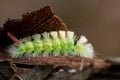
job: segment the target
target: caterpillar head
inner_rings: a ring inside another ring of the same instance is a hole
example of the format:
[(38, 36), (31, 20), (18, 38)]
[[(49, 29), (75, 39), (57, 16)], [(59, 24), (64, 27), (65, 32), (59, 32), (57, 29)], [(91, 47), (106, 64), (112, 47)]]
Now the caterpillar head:
[[(37, 34), (23, 38), (24, 39), (17, 40), (12, 34), (12, 37), (13, 41), (17, 41), (17, 45), (14, 44), (10, 46), (9, 47), (8, 51), (10, 52), (12, 57), (14, 58), (21, 57), (29, 57), (46, 56), (57, 56), (61, 55), (65, 56), (70, 55), (84, 57), (89, 58), (93, 58), (94, 56), (94, 50), (91, 43), (88, 43), (88, 41), (86, 37), (82, 35), (79, 40), (75, 41), (75, 36), (73, 31), (66, 31), (68, 32), (62, 31), (53, 31), (51, 32), (45, 32), (41, 34)], [(10, 37), (11, 39), (11, 36)]]

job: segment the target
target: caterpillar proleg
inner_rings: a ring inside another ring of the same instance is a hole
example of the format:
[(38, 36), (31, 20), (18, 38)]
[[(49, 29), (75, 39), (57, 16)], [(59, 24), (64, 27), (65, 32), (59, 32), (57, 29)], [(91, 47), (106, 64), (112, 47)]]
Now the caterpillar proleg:
[(8, 51), (12, 54), (10, 55), (14, 58), (23, 57), (29, 57), (46, 56), (57, 56), (61, 55), (66, 56), (68, 55), (77, 56), (89, 58), (93, 58), (94, 56), (94, 51), (93, 47), (91, 43), (88, 43), (88, 41), (86, 37), (82, 35), (79, 40), (78, 39), (75, 44), (75, 40), (75, 35), (73, 31), (54, 31), (50, 32), (45, 32), (41, 34), (37, 34), (23, 38), (24, 39), (20, 39), (20, 43), (18, 44), (14, 44), (10, 46), (9, 45)]

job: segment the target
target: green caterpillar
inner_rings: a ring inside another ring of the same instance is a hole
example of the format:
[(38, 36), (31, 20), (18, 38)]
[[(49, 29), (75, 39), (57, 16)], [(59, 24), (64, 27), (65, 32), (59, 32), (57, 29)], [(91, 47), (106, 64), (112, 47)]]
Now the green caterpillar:
[(53, 31), (51, 32), (45, 32), (41, 34), (36, 34), (29, 37), (24, 38), (20, 40), (20, 44), (15, 44), (9, 47), (9, 51), (11, 54), (13, 58), (24, 57), (29, 57), (46, 56), (57, 56), (62, 55), (66, 56), (69, 55), (85, 57), (89, 58), (93, 58), (94, 56), (94, 50), (92, 46), (84, 36), (81, 36), (79, 40), (75, 41), (75, 37), (74, 32), (70, 31), (64, 32), (66, 31)]

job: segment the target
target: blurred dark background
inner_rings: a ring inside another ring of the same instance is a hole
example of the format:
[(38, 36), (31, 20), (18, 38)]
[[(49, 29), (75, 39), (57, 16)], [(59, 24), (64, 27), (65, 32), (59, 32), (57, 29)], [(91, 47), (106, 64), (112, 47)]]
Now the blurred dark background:
[(0, 0), (0, 26), (3, 27), (3, 25), (8, 18), (14, 19), (15, 18), (21, 18), (21, 15), (27, 12), (35, 11), (36, 10), (45, 6), (46, 5), (51, 5), (58, 16), (62, 18), (64, 22), (68, 25), (69, 30), (75, 31), (76, 35), (85, 35), (95, 48), (96, 54), (99, 54), (104, 57), (105, 56), (120, 56), (120, 35), (119, 37), (120, 31), (120, 0)]

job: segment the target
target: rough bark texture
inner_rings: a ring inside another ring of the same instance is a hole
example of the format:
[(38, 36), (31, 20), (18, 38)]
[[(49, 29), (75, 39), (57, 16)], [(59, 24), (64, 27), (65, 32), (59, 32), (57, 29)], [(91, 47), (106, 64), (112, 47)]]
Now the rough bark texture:
[(53, 10), (50, 6), (47, 6), (39, 10), (31, 12), (32, 13), (27, 13), (23, 15), (22, 19), (8, 19), (8, 20), (4, 25), (4, 27), (0, 29), (0, 47), (5, 47), (9, 45), (11, 43), (12, 43), (11, 39), (8, 38), (7, 33), (8, 32), (12, 33), (12, 34), (18, 38), (23, 38), (27, 36), (30, 36), (37, 33), (40, 33), (53, 31), (64, 30), (66, 31), (67, 29), (67, 27), (65, 23), (63, 23), (63, 21), (57, 16), (55, 14)]
[[(18, 64), (14, 58), (13, 62), (11, 59), (4, 60), (0, 60), (0, 80), (119, 80), (120, 78), (120, 68), (119, 70), (120, 64), (115, 61), (111, 60), (107, 61), (109, 60), (97, 59), (97, 58), (92, 60), (88, 60), (88, 59), (84, 61), (83, 65), (83, 69), (81, 71), (81, 60), (84, 58), (78, 58), (80, 57), (72, 58), (74, 57), (69, 57), (70, 58), (65, 61), (69, 63), (64, 63), (60, 61), (65, 59), (63, 58), (68, 58), (68, 57), (52, 57), (50, 58), (41, 57), (41, 59), (39, 60), (39, 64), (38, 64), (34, 62), (34, 64), (30, 64), (30, 62), (28, 61), (24, 64), (23, 62), (21, 63), (17, 60), (19, 62)], [(45, 63), (40, 63), (44, 60), (48, 62)], [(52, 59), (52, 61), (51, 61), (49, 63), (49, 58), (50, 60)], [(33, 59), (32, 59), (33, 61), (35, 60)], [(77, 61), (76, 63), (76, 61), (77, 58)], [(23, 61), (25, 61), (24, 59)], [(52, 64), (50, 63), (52, 62)], [(79, 62), (78, 64), (77, 62)]]

